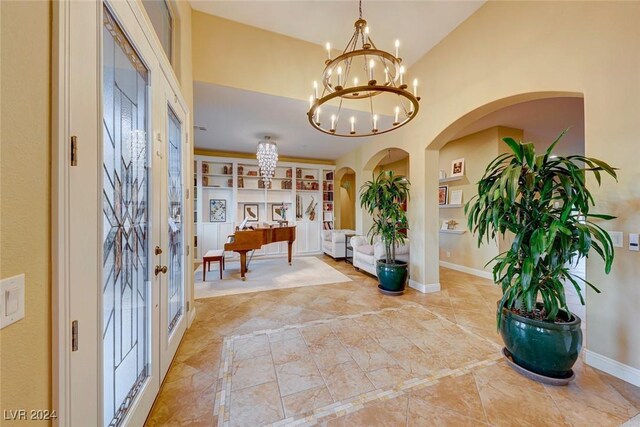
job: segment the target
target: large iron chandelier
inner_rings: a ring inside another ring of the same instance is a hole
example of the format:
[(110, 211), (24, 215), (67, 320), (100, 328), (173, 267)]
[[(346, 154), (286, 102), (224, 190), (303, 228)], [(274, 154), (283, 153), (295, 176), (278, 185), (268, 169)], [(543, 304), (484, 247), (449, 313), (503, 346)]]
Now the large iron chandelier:
[[(362, 137), (383, 134), (403, 126), (416, 116), (419, 108), (418, 83), (417, 79), (413, 80), (412, 91), (408, 90), (404, 68), (401, 64), (402, 60), (399, 56), (399, 40), (395, 41), (395, 55), (377, 48), (371, 37), (367, 23), (362, 17), (362, 1), (359, 0), (359, 18), (355, 23), (355, 32), (341, 55), (331, 59), (331, 46), (328, 42), (326, 46), (328, 57), (322, 77), (322, 91), (320, 95), (318, 82), (313, 82), (314, 93), (310, 98), (310, 107), (307, 114), (310, 124), (318, 130), (330, 135), (346, 137)], [(347, 109), (367, 112), (365, 123), (357, 123), (356, 114), (345, 111)]]
[(257, 148), (257, 155), (256, 155), (262, 179), (265, 184), (270, 183), (275, 174), (275, 170), (278, 159), (278, 152), (276, 143), (272, 141), (270, 136), (265, 136), (263, 141), (259, 141)]

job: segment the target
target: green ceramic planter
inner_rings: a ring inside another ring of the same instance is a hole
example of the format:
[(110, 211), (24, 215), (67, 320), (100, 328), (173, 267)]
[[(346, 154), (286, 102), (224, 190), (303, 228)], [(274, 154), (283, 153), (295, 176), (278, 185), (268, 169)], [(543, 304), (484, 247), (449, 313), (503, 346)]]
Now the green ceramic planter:
[(382, 260), (378, 260), (376, 264), (376, 270), (379, 282), (383, 290), (390, 292), (400, 292), (404, 291), (408, 275), (408, 263), (401, 261), (397, 261), (393, 264), (387, 263)]
[(511, 354), (515, 363), (532, 372), (552, 378), (566, 378), (572, 375), (571, 369), (578, 357), (582, 346), (583, 335), (580, 328), (581, 322), (580, 318), (574, 315), (571, 322), (565, 323), (553, 323), (525, 318), (503, 308), (500, 332), (507, 349)]

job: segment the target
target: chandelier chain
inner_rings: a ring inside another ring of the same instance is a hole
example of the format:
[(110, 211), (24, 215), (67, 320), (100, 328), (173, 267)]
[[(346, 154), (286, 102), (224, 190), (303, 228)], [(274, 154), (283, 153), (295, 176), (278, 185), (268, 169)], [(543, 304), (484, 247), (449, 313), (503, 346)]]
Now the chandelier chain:
[(362, 0), (359, 0), (359, 19), (362, 19), (362, 14), (363, 16), (362, 9)]

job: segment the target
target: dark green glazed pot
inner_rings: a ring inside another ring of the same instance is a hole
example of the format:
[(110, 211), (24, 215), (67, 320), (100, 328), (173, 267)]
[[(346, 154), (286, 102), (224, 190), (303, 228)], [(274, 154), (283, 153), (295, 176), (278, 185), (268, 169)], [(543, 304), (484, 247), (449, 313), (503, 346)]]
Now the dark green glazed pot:
[(387, 260), (378, 260), (376, 264), (376, 270), (378, 279), (381, 286), (384, 290), (391, 292), (400, 292), (404, 291), (408, 275), (408, 263), (401, 261), (397, 261), (393, 264), (383, 262)]
[(515, 363), (532, 372), (549, 377), (558, 378), (566, 378), (571, 376), (571, 369), (578, 357), (582, 346), (583, 335), (580, 328), (581, 322), (580, 318), (574, 315), (569, 323), (553, 323), (525, 318), (503, 308), (500, 332), (507, 349), (511, 354)]

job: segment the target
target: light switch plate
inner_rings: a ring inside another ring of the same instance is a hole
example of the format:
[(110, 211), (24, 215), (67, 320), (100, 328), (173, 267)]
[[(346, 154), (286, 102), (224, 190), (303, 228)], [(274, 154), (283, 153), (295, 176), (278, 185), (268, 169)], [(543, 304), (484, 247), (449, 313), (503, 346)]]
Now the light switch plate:
[(637, 233), (630, 233), (629, 236), (629, 250), (632, 251), (640, 251), (640, 235)]
[(615, 247), (622, 248), (623, 246), (623, 232), (619, 231), (610, 231), (609, 234), (612, 240), (614, 248)]
[(24, 274), (19, 275), (0, 280), (0, 329), (16, 322), (25, 317), (25, 304), (24, 289), (25, 281)]

